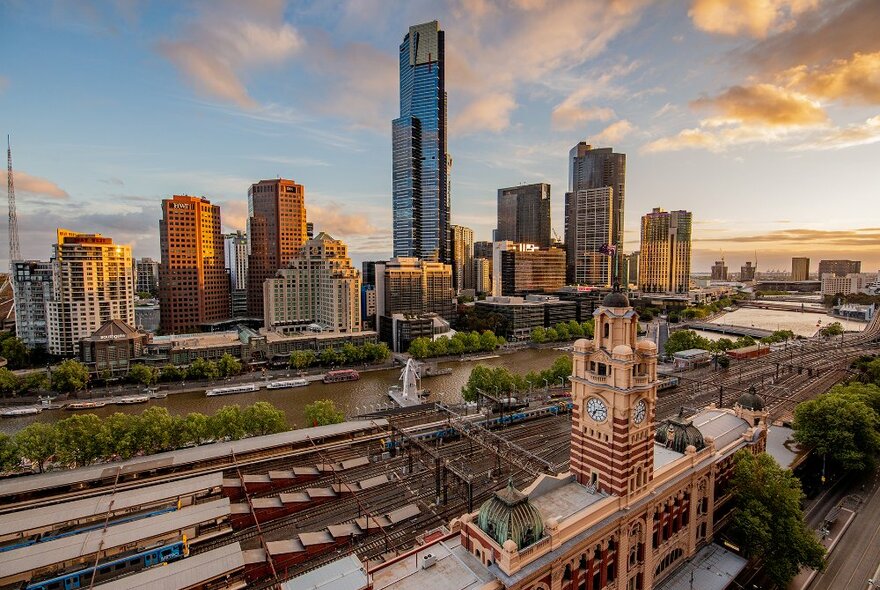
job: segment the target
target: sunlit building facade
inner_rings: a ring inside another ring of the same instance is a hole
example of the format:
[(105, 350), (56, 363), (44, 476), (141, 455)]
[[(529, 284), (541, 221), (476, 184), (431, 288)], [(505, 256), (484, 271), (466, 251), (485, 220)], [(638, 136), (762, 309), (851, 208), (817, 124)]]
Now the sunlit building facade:
[(551, 186), (546, 183), (536, 183), (498, 189), (497, 197), (497, 231), (495, 237), (495, 241), (509, 241), (534, 244), (543, 248), (549, 248), (551, 244)]
[(644, 215), (641, 220), (641, 248), (639, 252), (639, 277), (638, 284), (641, 291), (655, 293), (687, 293), (689, 288), (691, 255), (692, 213), (683, 210), (666, 212), (659, 208), (654, 208), (651, 213)]

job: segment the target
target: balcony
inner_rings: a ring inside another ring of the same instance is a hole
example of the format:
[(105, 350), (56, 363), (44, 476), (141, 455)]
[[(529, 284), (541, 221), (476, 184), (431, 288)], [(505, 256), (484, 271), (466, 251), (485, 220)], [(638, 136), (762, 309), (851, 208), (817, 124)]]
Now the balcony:
[(649, 377), (648, 375), (645, 375), (641, 376), (634, 376), (633, 379), (633, 384), (637, 386), (642, 385), (648, 385), (650, 382)]
[(585, 375), (587, 380), (592, 383), (600, 384), (604, 384), (608, 383), (609, 375), (600, 375), (596, 373), (591, 372), (587, 371)]

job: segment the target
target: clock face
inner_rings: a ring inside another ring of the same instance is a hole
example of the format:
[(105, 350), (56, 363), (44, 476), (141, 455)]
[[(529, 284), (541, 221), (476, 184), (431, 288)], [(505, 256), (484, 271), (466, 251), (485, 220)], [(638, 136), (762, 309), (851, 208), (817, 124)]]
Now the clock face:
[(645, 419), (647, 410), (646, 404), (644, 400), (639, 400), (634, 408), (634, 412), (633, 419), (636, 424), (639, 424)]
[(597, 398), (590, 398), (587, 402), (587, 413), (592, 419), (598, 422), (604, 421), (608, 416), (607, 408), (603, 401)]

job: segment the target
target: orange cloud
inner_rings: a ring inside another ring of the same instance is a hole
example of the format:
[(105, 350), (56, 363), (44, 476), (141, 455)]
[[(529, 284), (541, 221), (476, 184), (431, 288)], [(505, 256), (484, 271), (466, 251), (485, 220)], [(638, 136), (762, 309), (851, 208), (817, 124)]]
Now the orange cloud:
[[(14, 170), (13, 177), (16, 191), (18, 194), (25, 193), (36, 196), (41, 196), (56, 199), (69, 199), (69, 194), (57, 184), (47, 179), (31, 175), (22, 171)], [(5, 169), (0, 174), (2, 174), (2, 184), (5, 186), (7, 182), (7, 173)]]
[(868, 119), (863, 123), (853, 124), (843, 128), (835, 128), (826, 133), (817, 140), (804, 143), (794, 149), (801, 151), (823, 149), (839, 149), (871, 144), (880, 142), (880, 115)]
[(616, 144), (636, 129), (629, 121), (624, 119), (612, 123), (599, 133), (590, 137), (591, 141), (599, 145), (605, 145)]
[(555, 107), (551, 115), (551, 120), (554, 128), (559, 129), (572, 129), (580, 123), (591, 121), (606, 121), (614, 117), (615, 113), (611, 108), (605, 107), (584, 107), (572, 101), (570, 97)]
[(819, 104), (802, 94), (768, 84), (758, 84), (750, 86), (732, 86), (719, 95), (712, 98), (704, 97), (691, 102), (691, 106), (698, 109), (706, 109), (717, 113), (717, 117), (710, 121), (717, 122), (735, 122), (777, 126), (806, 126), (824, 123), (827, 119), (827, 115)]
[(849, 59), (838, 59), (824, 66), (817, 67), (799, 66), (782, 73), (780, 79), (787, 81), (789, 85), (797, 87), (814, 97), (831, 100), (841, 100), (848, 103), (873, 104), (880, 104), (880, 51), (872, 53), (856, 53)]
[(339, 239), (345, 239), (352, 236), (370, 236), (380, 231), (360, 213), (347, 213), (342, 205), (331, 201), (327, 201), (323, 204), (312, 203), (307, 206), (307, 218), (314, 223), (316, 232), (323, 231), (328, 233)]
[(516, 107), (516, 101), (510, 93), (492, 93), (472, 101), (456, 116), (452, 119), (451, 126), (452, 132), (461, 135), (483, 130), (499, 132), (509, 127), (511, 114)]
[(706, 32), (727, 35), (747, 34), (757, 38), (765, 38), (769, 33), (793, 28), (794, 18), (819, 6), (819, 0), (694, 0), (688, 14), (697, 28)]

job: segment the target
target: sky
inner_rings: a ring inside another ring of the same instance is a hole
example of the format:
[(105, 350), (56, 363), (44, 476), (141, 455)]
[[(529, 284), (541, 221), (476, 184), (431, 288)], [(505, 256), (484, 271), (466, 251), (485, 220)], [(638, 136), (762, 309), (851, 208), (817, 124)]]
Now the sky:
[[(158, 257), (159, 201), (174, 194), (203, 195), (221, 207), (224, 230), (245, 229), (248, 185), (260, 179), (283, 177), (305, 184), (307, 215), (317, 228), (345, 241), (355, 261), (388, 257), (391, 249), (391, 121), (399, 114), (397, 48), (410, 25), (437, 19), (446, 36), (453, 223), (473, 227), (477, 239), (488, 240), (495, 225), (497, 188), (538, 181), (552, 184), (552, 228), (563, 237), (568, 150), (579, 141), (627, 153), (626, 251), (638, 249), (640, 217), (655, 207), (690, 210), (695, 220), (692, 271), (704, 271), (722, 255), (732, 269), (757, 258), (759, 270), (788, 269), (792, 255), (826, 258), (858, 258), (867, 272), (880, 267), (880, 2), (815, 0), (501, 0), (419, 1), (366, 0), (183, 2), (2, 0), (0, 8), (0, 131), (11, 135), (22, 256), (48, 260), (56, 227), (104, 234), (133, 247), (133, 255)], [(1, 265), (7, 268), (7, 229), (3, 223)]]

